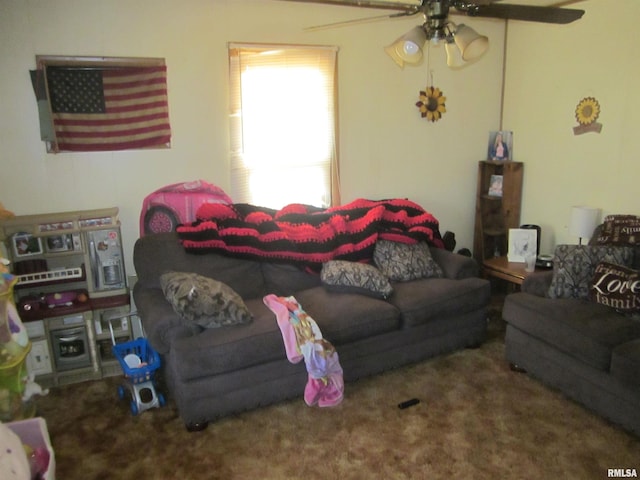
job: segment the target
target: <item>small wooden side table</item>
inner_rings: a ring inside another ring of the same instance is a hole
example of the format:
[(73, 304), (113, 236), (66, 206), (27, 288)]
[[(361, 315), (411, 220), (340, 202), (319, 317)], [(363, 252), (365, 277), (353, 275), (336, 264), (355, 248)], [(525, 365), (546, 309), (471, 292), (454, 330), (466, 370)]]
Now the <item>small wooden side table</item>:
[(486, 277), (494, 276), (493, 277), (499, 278), (516, 285), (521, 285), (526, 277), (535, 272), (529, 272), (525, 271), (525, 263), (515, 262), (509, 262), (507, 256), (502, 256), (500, 257), (495, 257), (484, 260), (483, 265), (483, 275)]

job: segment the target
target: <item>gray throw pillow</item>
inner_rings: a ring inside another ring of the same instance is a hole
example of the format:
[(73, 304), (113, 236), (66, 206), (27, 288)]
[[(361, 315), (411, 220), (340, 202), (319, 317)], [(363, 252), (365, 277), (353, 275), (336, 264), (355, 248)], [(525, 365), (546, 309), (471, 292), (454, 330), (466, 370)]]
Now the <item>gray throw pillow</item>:
[(548, 294), (549, 298), (571, 298), (588, 299), (596, 267), (600, 262), (607, 262), (629, 267), (633, 260), (633, 250), (629, 247), (606, 245), (599, 246), (589, 245), (558, 245), (555, 250), (553, 262), (553, 275)]
[(391, 285), (386, 277), (376, 268), (372, 265), (341, 260), (333, 260), (323, 264), (321, 272), (321, 281), (327, 290), (342, 293), (357, 293), (380, 298), (388, 298), (391, 294), (393, 290)]
[(373, 259), (375, 264), (380, 270), (389, 280), (403, 282), (423, 278), (440, 278), (444, 276), (441, 268), (432, 257), (428, 246), (425, 241), (414, 244), (408, 244), (384, 240), (380, 240), (376, 242)]
[(252, 320), (252, 316), (242, 299), (232, 288), (223, 283), (216, 280), (193, 273), (181, 272), (168, 272), (160, 276), (160, 283), (165, 297), (171, 304), (175, 312), (184, 320), (198, 325), (205, 328), (214, 328), (231, 325), (245, 324)]

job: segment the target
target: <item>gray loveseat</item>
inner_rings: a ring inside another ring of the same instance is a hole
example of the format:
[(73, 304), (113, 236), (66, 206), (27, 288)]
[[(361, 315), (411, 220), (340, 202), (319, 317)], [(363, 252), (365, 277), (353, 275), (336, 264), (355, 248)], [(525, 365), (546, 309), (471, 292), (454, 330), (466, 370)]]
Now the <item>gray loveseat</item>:
[[(305, 364), (292, 364), (287, 360), (281, 334), (274, 313), (265, 306), (262, 299), (266, 294), (294, 295), (303, 308), (318, 324), (324, 337), (334, 345), (339, 355), (346, 382), (465, 347), (477, 346), (486, 338), (486, 310), (490, 300), (490, 283), (478, 277), (478, 267), (473, 259), (441, 249), (431, 248), (432, 257), (443, 269), (444, 278), (429, 278), (394, 284), (394, 293), (386, 300), (353, 293), (332, 293), (322, 285), (319, 276), (288, 264), (262, 262), (209, 253), (202, 255), (188, 254), (180, 244), (176, 233), (162, 233), (139, 238), (134, 247), (134, 263), (138, 279), (133, 291), (136, 307), (151, 345), (161, 354), (169, 396), (175, 401), (181, 417), (189, 430), (199, 430), (219, 417), (294, 397), (302, 397), (307, 379)], [(160, 276), (167, 271), (193, 272), (223, 282), (240, 294), (253, 316), (252, 323), (209, 329), (195, 328), (180, 319), (165, 298), (160, 283)], [(348, 385), (344, 395), (348, 402)]]
[[(507, 359), (515, 369), (521, 369), (615, 423), (640, 436), (640, 318), (618, 312), (614, 308), (595, 302), (593, 298), (550, 298), (549, 294), (554, 276), (554, 271), (534, 273), (525, 279), (520, 292), (506, 296), (502, 315), (507, 324), (505, 342)], [(640, 249), (636, 248), (633, 262), (636, 270), (640, 262)], [(597, 229), (594, 239), (598, 237)]]

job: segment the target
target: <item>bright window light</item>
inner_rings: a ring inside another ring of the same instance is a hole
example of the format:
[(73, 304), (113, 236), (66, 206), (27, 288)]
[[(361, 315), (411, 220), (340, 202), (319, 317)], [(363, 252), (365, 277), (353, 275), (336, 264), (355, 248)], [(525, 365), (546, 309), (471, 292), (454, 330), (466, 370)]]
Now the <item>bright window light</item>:
[(272, 208), (280, 208), (290, 203), (302, 203), (325, 207), (332, 205), (332, 170), (337, 163), (335, 143), (335, 96), (334, 75), (336, 50), (332, 48), (306, 47), (265, 47), (230, 45), (231, 102), (231, 195), (235, 202), (244, 202)]

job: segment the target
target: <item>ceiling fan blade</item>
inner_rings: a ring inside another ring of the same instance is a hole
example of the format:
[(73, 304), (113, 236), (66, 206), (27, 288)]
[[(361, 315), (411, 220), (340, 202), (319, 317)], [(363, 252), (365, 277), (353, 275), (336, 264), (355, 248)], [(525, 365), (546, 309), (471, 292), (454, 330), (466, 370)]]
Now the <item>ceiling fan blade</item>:
[(584, 15), (584, 10), (561, 8), (551, 7), (519, 5), (498, 3), (494, 3), (486, 5), (468, 6), (468, 8), (458, 9), (466, 12), (470, 16), (497, 18), (557, 24), (567, 24), (579, 19)]
[(410, 13), (401, 12), (396, 14), (386, 15), (380, 15), (367, 17), (336, 22), (308, 27), (304, 28), (304, 31), (311, 32), (321, 30), (336, 28), (367, 23), (375, 22), (380, 20), (399, 17), (402, 16), (409, 16), (414, 14)]
[(343, 6), (358, 7), (376, 9), (382, 9), (400, 11), (410, 13), (418, 13), (421, 9), (422, 2), (418, 0), (408, 0), (405, 2), (393, 2), (378, 0), (284, 0), (287, 1), (293, 1), (301, 3), (317, 3), (322, 4)]

